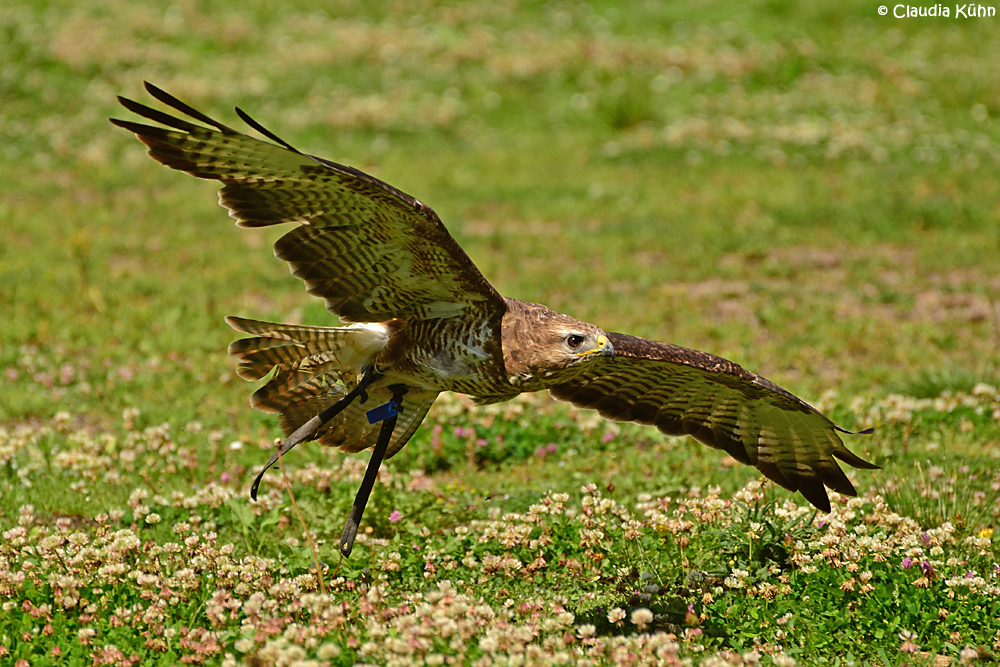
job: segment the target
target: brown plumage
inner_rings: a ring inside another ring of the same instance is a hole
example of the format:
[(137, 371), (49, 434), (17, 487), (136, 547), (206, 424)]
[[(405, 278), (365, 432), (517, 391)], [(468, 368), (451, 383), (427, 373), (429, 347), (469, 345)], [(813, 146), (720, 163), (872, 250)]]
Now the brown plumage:
[(156, 160), (172, 168), (223, 183), (219, 200), (243, 228), (298, 223), (275, 244), (275, 255), (348, 326), (312, 327), (227, 318), (232, 327), (254, 337), (233, 342), (228, 351), (240, 361), (238, 374), (249, 381), (271, 377), (250, 399), (254, 408), (279, 414), (283, 430), (288, 435), (342, 398), (351, 400), (364, 376), (369, 402), (354, 401), (307, 436), (348, 452), (374, 446), (379, 428), (365, 418), (366, 408), (381, 405), (405, 391), (402, 409), (386, 453), (390, 456), (406, 444), (440, 391), (461, 391), (481, 402), (503, 401), (526, 391), (548, 390), (555, 398), (598, 411), (605, 418), (653, 425), (668, 435), (689, 435), (752, 466), (785, 488), (800, 491), (816, 508), (831, 510), (825, 486), (849, 496), (857, 493), (835, 459), (859, 468), (876, 468), (847, 450), (837, 432), (849, 433), (787, 391), (729, 361), (702, 352), (622, 334), (612, 333), (541, 306), (502, 297), (485, 279), (431, 209), (419, 201), (358, 170), (299, 152), (236, 109), (241, 118), (276, 144), (255, 139), (215, 121), (148, 83), (147, 90), (161, 102), (210, 127), (195, 124), (120, 97), (125, 108), (172, 129), (113, 119), (112, 123), (136, 133)]

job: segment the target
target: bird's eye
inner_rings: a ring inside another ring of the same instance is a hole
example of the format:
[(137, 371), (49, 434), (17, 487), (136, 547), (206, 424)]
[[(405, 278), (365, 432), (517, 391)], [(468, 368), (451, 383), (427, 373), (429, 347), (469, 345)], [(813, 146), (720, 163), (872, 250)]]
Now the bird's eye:
[(584, 342), (585, 338), (583, 335), (573, 334), (567, 337), (567, 344), (572, 348), (577, 348)]

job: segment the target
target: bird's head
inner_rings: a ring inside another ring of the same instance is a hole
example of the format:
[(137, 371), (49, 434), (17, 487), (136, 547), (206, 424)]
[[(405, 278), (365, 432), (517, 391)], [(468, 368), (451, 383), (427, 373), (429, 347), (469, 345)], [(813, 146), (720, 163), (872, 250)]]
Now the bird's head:
[[(507, 299), (508, 308), (503, 321), (503, 347), (506, 370), (510, 376), (551, 382), (571, 369), (580, 369), (598, 360), (614, 356), (614, 347), (607, 334), (601, 328), (554, 311), (542, 305)], [(526, 390), (536, 391), (540, 387)]]
[(556, 371), (579, 366), (603, 357), (614, 357), (614, 348), (607, 335), (602, 329), (594, 325), (574, 319), (568, 316), (552, 312), (547, 322), (543, 322), (536, 330), (539, 335), (537, 342), (538, 362), (539, 370), (546, 369), (550, 371)]
[(563, 331), (560, 337), (567, 357), (571, 363), (577, 363), (588, 359), (589, 355), (614, 356), (614, 348), (607, 336), (602, 330), (589, 324), (584, 327), (576, 327)]

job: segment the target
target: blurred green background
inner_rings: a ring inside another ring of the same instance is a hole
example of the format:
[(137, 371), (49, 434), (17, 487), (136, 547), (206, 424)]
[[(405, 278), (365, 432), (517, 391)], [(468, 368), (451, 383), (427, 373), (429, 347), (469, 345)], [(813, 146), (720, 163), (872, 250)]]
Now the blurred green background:
[(667, 340), (729, 357), (813, 400), (834, 389), (837, 402), (894, 391), (929, 395), (995, 378), (1000, 345), (1000, 125), (1000, 47), (995, 19), (900, 19), (879, 16), (871, 2), (632, 3), (450, 2), (234, 3), (14, 2), (0, 7), (0, 310), (0, 420), (23, 420), (67, 410), (101, 420), (136, 405), (153, 419), (192, 419), (239, 429), (248, 425), (247, 386), (233, 379), (224, 314), (318, 323), (333, 320), (271, 256), (269, 246), (282, 230), (238, 231), (214, 203), (216, 186), (171, 172), (148, 160), (136, 139), (106, 123), (107, 116), (129, 117), (114, 101), (118, 93), (149, 103), (141, 84), (147, 79), (224, 122), (237, 125), (233, 104), (302, 149), (364, 169), (433, 206), (489, 279), (506, 295), (540, 302), (615, 330)]

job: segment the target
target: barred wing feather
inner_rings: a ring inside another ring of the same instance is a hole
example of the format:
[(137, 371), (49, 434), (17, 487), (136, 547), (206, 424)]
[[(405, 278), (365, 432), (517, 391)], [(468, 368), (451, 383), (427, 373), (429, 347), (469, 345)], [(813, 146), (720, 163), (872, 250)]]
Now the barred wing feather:
[(115, 119), (111, 122), (133, 132), (148, 146), (150, 156), (167, 166), (201, 178), (221, 181), (220, 202), (243, 227), (262, 227), (288, 222), (301, 223), (276, 242), (275, 255), (289, 263), (292, 273), (304, 281), (309, 293), (325, 299), (327, 310), (350, 322), (377, 322), (400, 318), (430, 319), (473, 313), (497, 323), (505, 310), (503, 299), (482, 275), (430, 207), (391, 186), (356, 169), (299, 152), (239, 111), (242, 118), (277, 144), (253, 138), (216, 121), (148, 83), (145, 88), (162, 103), (211, 127), (195, 124), (125, 98), (118, 98), (126, 108), (167, 128)]
[(815, 506), (829, 513), (831, 504), (824, 486), (846, 495), (856, 496), (855, 488), (834, 459), (838, 459), (858, 468), (878, 468), (847, 450), (836, 432), (848, 433), (805, 402), (780, 387), (730, 361), (705, 353), (669, 344), (621, 334), (610, 333), (616, 356), (590, 364), (578, 377), (550, 388), (552, 397), (598, 411), (604, 418), (653, 425), (668, 435), (691, 435), (710, 447), (726, 451), (739, 462), (757, 467), (765, 476), (791, 491), (799, 491)]

